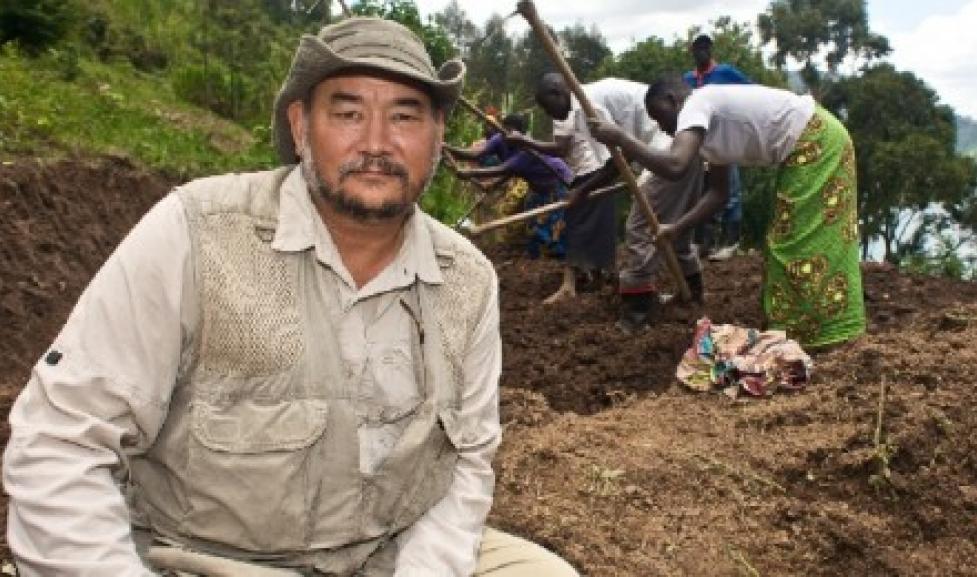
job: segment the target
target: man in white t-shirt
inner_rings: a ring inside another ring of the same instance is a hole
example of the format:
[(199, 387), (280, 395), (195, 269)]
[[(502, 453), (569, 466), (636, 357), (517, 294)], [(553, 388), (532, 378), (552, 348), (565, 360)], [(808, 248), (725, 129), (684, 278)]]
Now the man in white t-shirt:
[(698, 165), (700, 156), (710, 164), (709, 188), (696, 206), (674, 223), (663, 225), (660, 235), (671, 238), (708, 218), (728, 200), (728, 165), (778, 167), (775, 213), (768, 230), (762, 305), (770, 327), (782, 329), (807, 346), (825, 346), (850, 340), (865, 332), (865, 316), (860, 274), (855, 159), (853, 144), (844, 126), (832, 114), (817, 106), (811, 97), (758, 85), (709, 85), (692, 91), (679, 77), (661, 79), (649, 88), (645, 100), (647, 111), (674, 138), (668, 150), (655, 150), (610, 122), (594, 121), (590, 128), (596, 140), (619, 147), (631, 158), (663, 178), (682, 178), (691, 167)]
[[(609, 270), (614, 267), (616, 242), (615, 198), (609, 196), (587, 199), (588, 192), (614, 181), (619, 175), (609, 150), (590, 134), (586, 115), (559, 73), (548, 73), (541, 78), (536, 95), (537, 102), (554, 120), (554, 141), (545, 143), (517, 135), (513, 142), (565, 158), (576, 176), (571, 186), (571, 199), (575, 201), (567, 210), (567, 265), (562, 286), (546, 303), (575, 295), (575, 268), (586, 271)], [(627, 233), (628, 258), (620, 273), (620, 287), (624, 308), (620, 325), (628, 331), (647, 325), (650, 308), (657, 302), (653, 280), (659, 263), (642, 213), (634, 206), (628, 218)], [(599, 116), (641, 142), (660, 148), (667, 147), (670, 139), (646, 113), (644, 103), (647, 85), (623, 79), (606, 78), (583, 86), (584, 90)], [(697, 201), (701, 175), (691, 171), (682, 179), (675, 183), (652, 177), (644, 179), (642, 189), (663, 220), (676, 219)], [(691, 238), (682, 238), (676, 249), (685, 273), (701, 298), (701, 266), (690, 245)]]

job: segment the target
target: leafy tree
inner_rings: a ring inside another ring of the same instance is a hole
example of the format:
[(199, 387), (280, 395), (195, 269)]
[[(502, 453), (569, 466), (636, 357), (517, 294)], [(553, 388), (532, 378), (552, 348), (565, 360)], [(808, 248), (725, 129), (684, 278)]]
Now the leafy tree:
[(766, 12), (757, 17), (762, 44), (775, 43), (775, 50), (771, 60), (778, 69), (784, 69), (789, 56), (804, 64), (801, 75), (807, 84), (817, 95), (821, 77), (816, 64), (817, 57), (823, 56), (829, 71), (835, 72), (848, 55), (868, 61), (888, 54), (891, 50), (887, 39), (869, 30), (865, 0), (773, 0)]
[(574, 26), (565, 28), (559, 33), (560, 44), (564, 48), (566, 60), (581, 82), (587, 82), (596, 79), (595, 73), (602, 62), (612, 54), (603, 35), (594, 24), (589, 30), (579, 23)]
[(481, 29), (470, 20), (465, 12), (459, 5), (457, 0), (451, 0), (442, 11), (434, 15), (434, 21), (437, 26), (442, 29), (459, 53), (462, 58), (467, 59), (470, 54), (470, 49), (481, 36)]
[(276, 23), (297, 26), (323, 25), (333, 21), (333, 0), (261, 0), (264, 9)]
[(431, 57), (436, 68), (458, 53), (444, 29), (439, 27), (430, 18), (428, 22), (423, 22), (416, 4), (411, 0), (362, 0), (350, 8), (354, 15), (375, 16), (396, 21), (410, 29), (421, 38)]
[(491, 104), (498, 107), (506, 107), (509, 97), (513, 66), (517, 60), (513, 48), (513, 40), (505, 31), (503, 17), (494, 14), (485, 24), (485, 33), (470, 46), (467, 62), (469, 70), (468, 81), (469, 88), (474, 92), (480, 93), (481, 104)]
[[(525, 111), (530, 117), (530, 132), (540, 138), (548, 138), (552, 129), (552, 119), (536, 107), (535, 92), (539, 80), (545, 73), (558, 70), (556, 66), (545, 49), (542, 41), (532, 31), (528, 31), (516, 41), (514, 46), (516, 67), (514, 73), (515, 79), (513, 83), (514, 88), (511, 100), (511, 105), (513, 109)], [(547, 28), (549, 34), (559, 45), (561, 41), (558, 33), (552, 29)]]
[(846, 78), (827, 85), (823, 103), (845, 121), (855, 145), (858, 173), (858, 206), (862, 225), (861, 229), (863, 252), (867, 252), (869, 240), (880, 236), (884, 243), (886, 261), (897, 263), (907, 255), (920, 250), (920, 239), (913, 239), (916, 229), (903, 226), (907, 218), (928, 224), (926, 234), (947, 223), (924, 218), (926, 211), (937, 205), (957, 217), (959, 222), (977, 228), (977, 222), (967, 223), (968, 203), (972, 202), (974, 187), (977, 182), (977, 164), (974, 160), (956, 153), (954, 116), (951, 108), (939, 104), (937, 94), (911, 72), (897, 72), (891, 64), (880, 64), (866, 69), (862, 76)]
[(656, 36), (651, 36), (612, 59), (605, 60), (599, 70), (598, 75), (603, 77), (610, 76), (628, 79), (649, 84), (663, 74), (678, 73), (689, 67), (689, 57), (683, 44), (675, 42), (670, 45), (666, 44), (664, 40)]

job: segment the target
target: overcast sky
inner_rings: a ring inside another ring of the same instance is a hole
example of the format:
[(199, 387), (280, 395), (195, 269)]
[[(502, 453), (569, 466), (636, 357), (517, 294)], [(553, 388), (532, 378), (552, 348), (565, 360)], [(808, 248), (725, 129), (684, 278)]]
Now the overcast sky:
[[(867, 0), (871, 29), (888, 37), (894, 50), (888, 58), (899, 70), (911, 70), (939, 94), (942, 102), (950, 105), (959, 113), (977, 120), (977, 0)], [(757, 15), (769, 7), (769, 0), (734, 0), (690, 2), (686, 0), (536, 0), (537, 10), (544, 21), (558, 29), (579, 22), (586, 26), (597, 25), (614, 51), (619, 52), (653, 34), (671, 41), (675, 36), (684, 38), (688, 28), (697, 24), (709, 29), (709, 22), (723, 15), (730, 15), (735, 21), (754, 23)], [(472, 22), (482, 26), (492, 13), (508, 13), (515, 9), (516, 1), (458, 0)], [(450, 0), (415, 0), (423, 15), (441, 10)], [(520, 17), (509, 20), (506, 29), (511, 32), (527, 30)]]

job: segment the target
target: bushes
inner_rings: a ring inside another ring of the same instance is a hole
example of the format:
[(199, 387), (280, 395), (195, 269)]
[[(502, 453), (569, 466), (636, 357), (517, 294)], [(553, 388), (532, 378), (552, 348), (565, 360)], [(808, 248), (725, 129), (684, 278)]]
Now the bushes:
[(0, 5), (0, 45), (15, 41), (28, 54), (37, 55), (60, 42), (71, 32), (78, 17), (78, 7), (73, 0), (4, 0)]
[(220, 62), (210, 63), (207, 67), (196, 64), (185, 65), (173, 71), (170, 79), (175, 92), (179, 97), (202, 108), (208, 109), (228, 118), (233, 118), (233, 104), (236, 96), (232, 73)]

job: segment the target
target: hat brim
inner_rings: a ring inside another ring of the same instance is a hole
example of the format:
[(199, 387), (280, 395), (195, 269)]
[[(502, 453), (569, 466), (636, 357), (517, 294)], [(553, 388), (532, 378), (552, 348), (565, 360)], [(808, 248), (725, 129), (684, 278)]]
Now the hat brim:
[(275, 146), (280, 160), (287, 165), (298, 161), (287, 111), (290, 104), (303, 99), (323, 80), (342, 71), (350, 69), (376, 70), (401, 76), (427, 87), (437, 106), (447, 113), (453, 107), (461, 93), (465, 71), (465, 64), (456, 58), (443, 64), (433, 79), (422, 74), (412, 66), (390, 58), (346, 58), (336, 53), (324, 42), (314, 35), (303, 35), (286, 82), (276, 97), (272, 122), (272, 128)]

